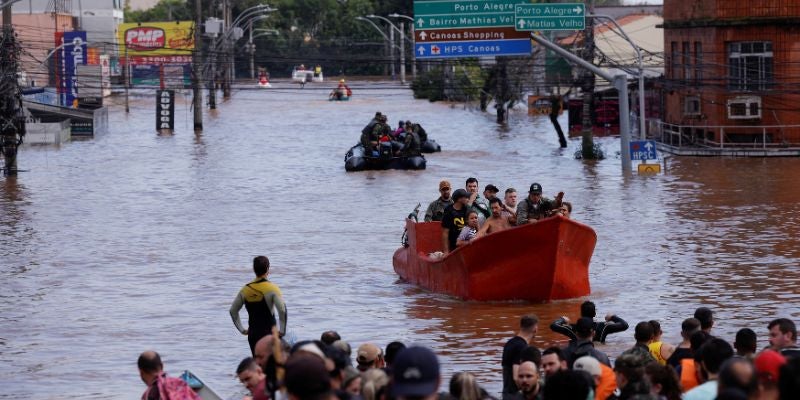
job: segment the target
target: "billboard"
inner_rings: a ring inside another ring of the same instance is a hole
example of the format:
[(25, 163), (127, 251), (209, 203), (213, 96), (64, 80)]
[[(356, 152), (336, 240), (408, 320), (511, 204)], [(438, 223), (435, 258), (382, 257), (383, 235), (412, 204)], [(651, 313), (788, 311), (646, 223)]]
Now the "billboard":
[(87, 59), (87, 39), (86, 32), (80, 31), (73, 31), (71, 32), (56, 32), (55, 37), (57, 49), (60, 49), (56, 52), (57, 72), (57, 87), (60, 105), (70, 107), (74, 106), (78, 96), (77, 73), (77, 65), (86, 65)]
[(124, 23), (118, 26), (118, 35), (119, 53), (121, 57), (130, 56), (190, 55), (194, 48), (194, 23), (190, 21), (177, 21), (172, 22)]

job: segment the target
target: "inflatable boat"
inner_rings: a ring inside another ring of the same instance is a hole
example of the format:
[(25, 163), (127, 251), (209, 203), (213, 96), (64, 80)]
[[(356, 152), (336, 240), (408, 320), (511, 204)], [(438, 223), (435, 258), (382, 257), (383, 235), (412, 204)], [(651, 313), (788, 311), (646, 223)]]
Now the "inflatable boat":
[(392, 169), (421, 170), (426, 168), (426, 161), (423, 155), (413, 156), (394, 156), (394, 151), (390, 142), (381, 144), (381, 150), (379, 154), (368, 155), (363, 145), (359, 144), (355, 145), (345, 154), (345, 171), (381, 170)]

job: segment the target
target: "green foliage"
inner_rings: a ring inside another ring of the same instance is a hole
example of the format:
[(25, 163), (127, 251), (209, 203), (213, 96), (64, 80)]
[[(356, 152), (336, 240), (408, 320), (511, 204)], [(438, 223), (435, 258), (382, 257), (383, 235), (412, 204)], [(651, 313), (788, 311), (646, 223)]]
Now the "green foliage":
[(147, 10), (131, 11), (126, 6), (125, 15), (125, 22), (163, 22), (168, 21), (191, 20), (195, 19), (193, 11), (194, 3), (188, 3), (184, 0), (161, 0), (152, 8)]
[(444, 77), (443, 70), (440, 66), (423, 73), (418, 73), (417, 79), (416, 79), (410, 84), (415, 98), (427, 99), (432, 102), (444, 100)]

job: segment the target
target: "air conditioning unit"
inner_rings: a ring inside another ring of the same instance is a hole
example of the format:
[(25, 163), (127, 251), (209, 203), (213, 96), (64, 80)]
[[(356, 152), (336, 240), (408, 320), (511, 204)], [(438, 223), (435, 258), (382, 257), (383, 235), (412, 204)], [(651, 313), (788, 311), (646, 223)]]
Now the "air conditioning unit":
[(728, 119), (760, 119), (762, 115), (761, 98), (757, 96), (746, 96), (744, 97), (736, 97), (727, 101)]

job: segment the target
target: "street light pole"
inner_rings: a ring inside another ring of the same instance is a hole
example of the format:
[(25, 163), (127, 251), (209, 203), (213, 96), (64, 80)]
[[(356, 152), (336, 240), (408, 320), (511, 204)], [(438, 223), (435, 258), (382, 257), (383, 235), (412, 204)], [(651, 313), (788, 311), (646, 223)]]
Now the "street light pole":
[[(391, 40), (386, 34), (385, 34), (381, 28), (368, 18), (362, 17), (355, 17), (355, 19), (368, 22), (379, 32), (390, 45), (390, 48), (398, 48), (393, 42), (393, 36)], [(373, 15), (369, 15), (366, 17), (378, 17)], [(397, 28), (392, 25), (392, 28), (397, 29)], [(394, 68), (394, 63), (392, 63), (392, 68)], [(394, 72), (392, 72), (393, 78), (394, 80)]]
[[(415, 30), (414, 19), (409, 16), (403, 15), (396, 13), (387, 15), (390, 17), (397, 18), (402, 18), (411, 21), (410, 28), (410, 39), (409, 37), (411, 52), (412, 78), (415, 80), (417, 76), (416, 53), (414, 49), (415, 49)], [(401, 22), (401, 29), (404, 33), (404, 29), (403, 22)]]
[[(405, 55), (404, 44), (406, 37), (404, 27), (404, 23), (402, 20), (400, 23), (401, 28), (399, 29), (387, 18), (372, 14), (367, 16), (369, 18), (377, 18), (382, 20), (388, 23), (391, 28), (392, 37), (395, 30), (400, 34), (400, 45), (399, 49), (400, 53), (400, 63), (401, 83), (404, 84), (406, 83), (405, 64)], [(394, 67), (394, 54), (392, 60), (392, 64)], [(398, 15), (396, 14), (391, 14), (390, 16)]]

